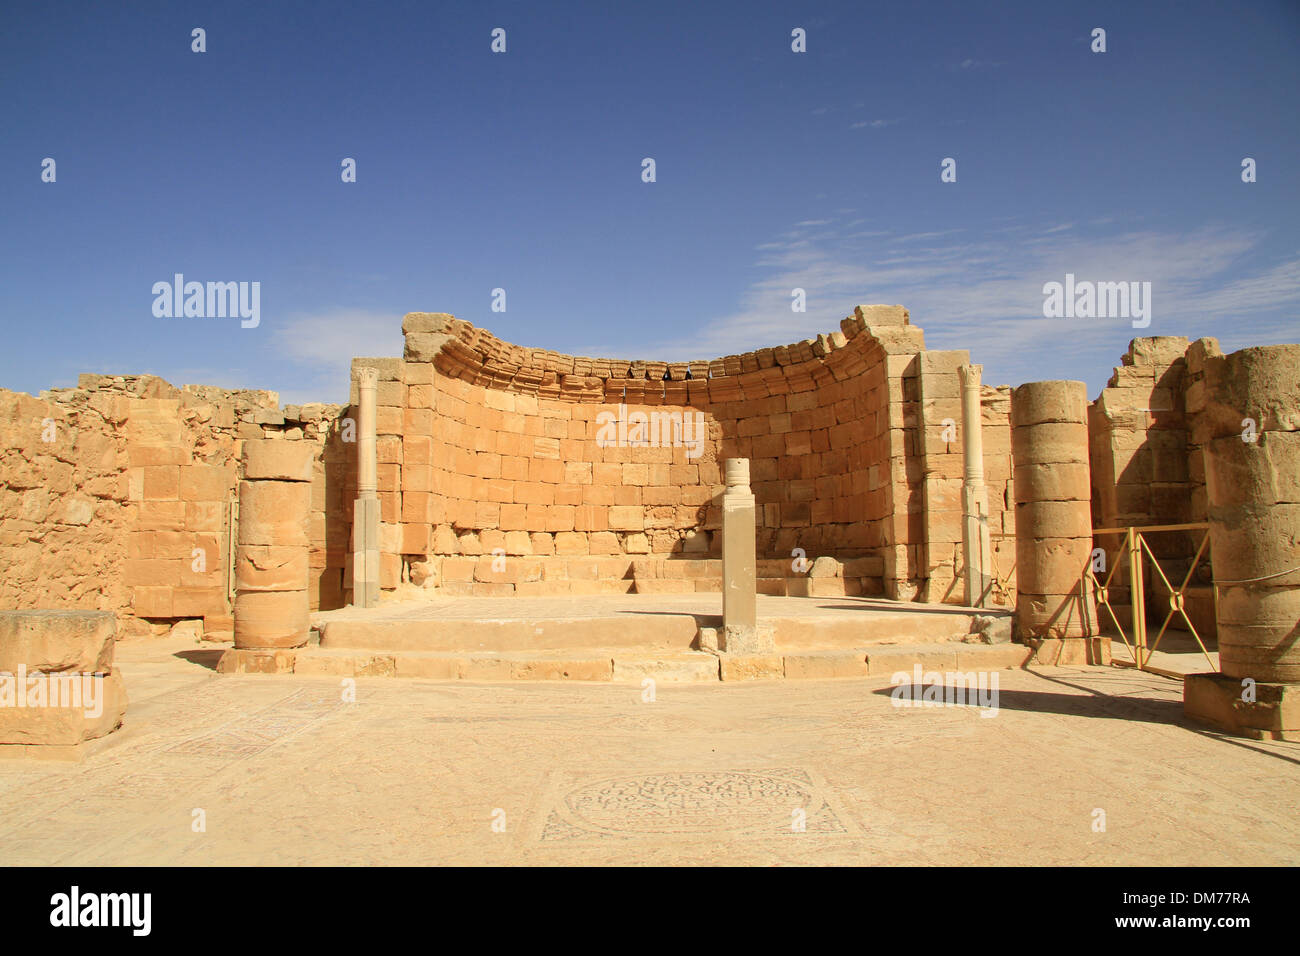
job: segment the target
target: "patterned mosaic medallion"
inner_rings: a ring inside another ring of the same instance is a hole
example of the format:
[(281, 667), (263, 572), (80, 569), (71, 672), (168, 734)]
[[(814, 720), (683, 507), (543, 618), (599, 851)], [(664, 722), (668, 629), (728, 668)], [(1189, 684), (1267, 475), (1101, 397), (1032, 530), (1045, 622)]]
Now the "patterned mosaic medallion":
[(552, 802), (539, 838), (546, 841), (647, 834), (742, 836), (773, 836), (801, 832), (848, 834), (849, 829), (827, 800), (823, 790), (806, 771), (792, 768), (775, 769), (653, 773), (592, 779), (565, 788)]

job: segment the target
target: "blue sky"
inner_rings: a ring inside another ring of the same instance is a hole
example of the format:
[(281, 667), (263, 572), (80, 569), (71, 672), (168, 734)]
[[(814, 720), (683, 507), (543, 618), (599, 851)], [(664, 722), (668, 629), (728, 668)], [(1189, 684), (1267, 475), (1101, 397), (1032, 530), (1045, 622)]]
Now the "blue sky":
[[(0, 386), (27, 391), (75, 383), (77, 372), (154, 372), (174, 382), (278, 389), (285, 401), (344, 401), (351, 356), (401, 354), (400, 316), (409, 311), (449, 311), (511, 341), (581, 354), (664, 359), (708, 358), (796, 340), (834, 329), (856, 303), (904, 303), (933, 348), (969, 348), (991, 384), (1082, 377), (1094, 396), (1134, 334), (1217, 335), (1226, 348), (1300, 340), (1300, 3), (946, 3), (258, 3), (62, 3), (11, 5), (0, 42), (0, 310), (7, 346), (0, 358)], [(1127, 319), (1044, 319), (1042, 286), (1070, 272), (1082, 280), (1152, 282), (1152, 325), (1136, 331)], [(180, 272), (189, 280), (261, 282), (261, 325), (249, 330), (232, 318), (155, 318), (151, 286)], [(1106, 29), (1107, 53), (1090, 52), (1092, 28)], [(342, 158), (356, 158), (357, 183), (340, 181)], [(1242, 157), (1256, 159), (1258, 182), (1241, 182)], [(957, 159), (957, 182), (939, 181), (944, 157)], [(191, 53), (192, 28), (206, 29), (207, 53)], [(806, 289), (807, 312), (790, 311), (792, 288)], [(793, 28), (807, 30), (807, 53), (791, 52)], [(490, 52), (493, 28), (506, 29), (506, 53)], [(655, 158), (657, 182), (641, 182), (642, 158)], [(44, 157), (56, 159), (57, 182), (40, 181)], [(492, 289), (505, 288), (507, 312), (491, 312)]]

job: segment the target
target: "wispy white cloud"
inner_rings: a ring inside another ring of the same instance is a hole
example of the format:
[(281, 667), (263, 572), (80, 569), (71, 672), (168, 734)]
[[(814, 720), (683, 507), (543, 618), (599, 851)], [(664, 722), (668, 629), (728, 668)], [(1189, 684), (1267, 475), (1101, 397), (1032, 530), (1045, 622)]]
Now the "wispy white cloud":
[(354, 310), (336, 310), (323, 313), (294, 315), (274, 330), (270, 340), (287, 362), (300, 368), (299, 387), (282, 393), (282, 402), (295, 403), (312, 401), (343, 402), (347, 400), (351, 359), (358, 356), (375, 357), (402, 355), (404, 346), (400, 317), (393, 314)]
[[(737, 310), (701, 327), (692, 339), (637, 350), (671, 359), (709, 357), (794, 341), (836, 328), (839, 320), (858, 302), (902, 303), (925, 331), (929, 348), (964, 348), (985, 365), (988, 383), (1013, 383), (1048, 378), (1085, 378), (1095, 392), (1132, 337), (1154, 335), (1216, 336), (1226, 349), (1300, 339), (1300, 251), (1254, 263), (1265, 250), (1264, 237), (1243, 230), (1207, 227), (1186, 235), (1152, 230), (1113, 234), (1081, 234), (1070, 224), (1031, 228), (1012, 222), (973, 240), (963, 229), (863, 239), (842, 235), (834, 226), (761, 245), (756, 265), (764, 275), (743, 292)], [(1149, 328), (1134, 329), (1129, 319), (1044, 319), (1042, 284), (1062, 280), (1068, 272), (1079, 280), (1151, 282), (1153, 315)], [(791, 312), (792, 289), (805, 289), (809, 312)]]

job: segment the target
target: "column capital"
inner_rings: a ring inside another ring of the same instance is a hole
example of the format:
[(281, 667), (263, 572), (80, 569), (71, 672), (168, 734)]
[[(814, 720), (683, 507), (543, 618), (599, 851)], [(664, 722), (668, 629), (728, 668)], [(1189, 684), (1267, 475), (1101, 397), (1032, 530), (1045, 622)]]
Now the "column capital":
[(958, 367), (958, 372), (961, 383), (964, 388), (979, 388), (981, 384), (982, 372), (982, 365), (971, 364)]
[(750, 461), (746, 458), (727, 458), (725, 462), (725, 475), (726, 489), (728, 493), (749, 491), (750, 475)]

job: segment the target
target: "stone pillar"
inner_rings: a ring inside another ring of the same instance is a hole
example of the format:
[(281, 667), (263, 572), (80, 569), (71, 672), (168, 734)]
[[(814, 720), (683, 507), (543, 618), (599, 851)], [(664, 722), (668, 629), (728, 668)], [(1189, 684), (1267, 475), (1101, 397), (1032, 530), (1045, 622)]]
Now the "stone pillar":
[(1091, 558), (1092, 539), (1086, 385), (1076, 381), (1049, 381), (1024, 384), (1013, 391), (1011, 409), (1017, 567), (1017, 635), (1023, 642), (1039, 645), (1039, 658), (1048, 663), (1106, 663), (1107, 640), (1087, 641), (1095, 632), (1095, 610), (1085, 598), (1081, 580)]
[(234, 643), (237, 649), (291, 648), (306, 644), (309, 632), (309, 513), (315, 444), (303, 441), (264, 439), (243, 442), (243, 479), (239, 486), (239, 516), (235, 563)]
[(991, 572), (992, 564), (988, 512), (988, 500), (984, 474), (981, 401), (980, 397), (982, 369), (981, 365), (965, 365), (958, 368), (962, 389), (962, 427), (964, 460), (963, 505), (963, 545), (965, 604), (972, 607), (985, 607), (992, 581)]
[(1184, 682), (1184, 709), (1188, 717), (1255, 739), (1300, 740), (1300, 404), (1294, 403), (1300, 378), (1300, 347), (1280, 346), (1242, 350), (1219, 360), (1216, 412), (1233, 431), (1203, 445), (1212, 564), (1217, 592), (1219, 672), (1187, 675)]
[(722, 502), (723, 536), (722, 556), (723, 568), (723, 631), (719, 649), (731, 654), (770, 654), (773, 649), (772, 630), (758, 626), (756, 608), (756, 518), (755, 499), (749, 486), (749, 460), (742, 458), (725, 459), (725, 474), (726, 486)]
[(353, 605), (357, 607), (372, 607), (378, 604), (380, 581), (380, 505), (377, 492), (377, 453), (376, 422), (378, 370), (371, 366), (358, 369), (358, 390), (359, 394), (357, 433), (358, 474), (358, 496), (354, 504), (352, 535), (353, 579)]

